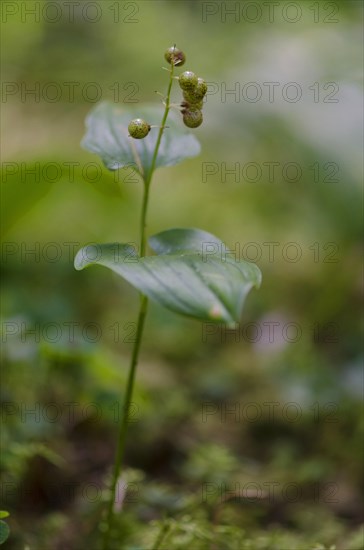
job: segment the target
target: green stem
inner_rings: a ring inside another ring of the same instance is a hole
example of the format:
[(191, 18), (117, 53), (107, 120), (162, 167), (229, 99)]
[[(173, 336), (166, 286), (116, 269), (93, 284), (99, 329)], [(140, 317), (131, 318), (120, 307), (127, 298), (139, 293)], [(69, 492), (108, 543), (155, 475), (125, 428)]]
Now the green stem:
[(147, 210), (149, 198), (149, 194), (150, 182), (144, 181), (144, 193), (143, 198), (142, 209), (140, 229), (141, 238), (140, 243), (140, 257), (145, 256), (146, 234), (146, 220)]
[[(110, 537), (114, 516), (114, 507), (119, 478), (124, 456), (126, 436), (127, 432), (131, 401), (133, 394), (134, 383), (146, 314), (148, 306), (148, 300), (147, 296), (140, 294), (141, 299), (137, 325), (136, 338), (134, 344), (124, 400), (123, 414), (120, 426), (117, 449), (113, 472), (109, 499), (107, 504), (106, 521), (103, 542), (103, 550), (109, 550), (109, 545)], [(173, 72), (174, 66), (172, 65), (170, 72), (170, 78), (165, 105), (165, 110), (155, 147), (152, 159), (150, 170), (144, 180), (144, 191), (141, 215), (140, 230), (140, 257), (145, 256), (146, 240), (146, 221), (150, 186), (155, 167), (163, 132), (170, 108), (170, 97), (173, 81)]]
[(153, 173), (154, 172), (160, 144), (163, 133), (170, 108), (170, 97), (173, 81), (174, 65), (171, 65), (170, 74), (170, 78), (165, 104), (165, 110), (164, 114), (159, 131), (155, 148), (150, 169), (148, 175), (146, 179), (146, 184), (149, 186)]
[(173, 83), (173, 79), (174, 65), (171, 64), (170, 77), (165, 104), (165, 109), (158, 135), (152, 159), (152, 162), (149, 171), (144, 180), (144, 193), (141, 220), (141, 234), (140, 255), (141, 257), (145, 255), (145, 249), (146, 241), (145, 237), (146, 231), (146, 215), (149, 196), (149, 191), (152, 178), (154, 172), (163, 133), (170, 109), (170, 96)]

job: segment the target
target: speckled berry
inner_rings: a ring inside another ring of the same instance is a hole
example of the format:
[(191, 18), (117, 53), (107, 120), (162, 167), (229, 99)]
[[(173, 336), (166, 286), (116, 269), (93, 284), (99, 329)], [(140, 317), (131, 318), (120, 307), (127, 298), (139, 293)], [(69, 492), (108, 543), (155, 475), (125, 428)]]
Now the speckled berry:
[(201, 110), (197, 109), (192, 109), (194, 110), (188, 109), (183, 115), (183, 121), (186, 126), (190, 128), (196, 128), (200, 126), (202, 124), (203, 120), (203, 116)]
[(137, 118), (138, 119), (134, 119), (129, 123), (128, 128), (130, 136), (134, 138), (135, 139), (141, 139), (145, 138), (148, 134), (151, 128), (151, 126), (145, 121), (143, 119)]
[(186, 58), (184, 52), (174, 46), (171, 47), (167, 49), (164, 55), (164, 56), (167, 62), (172, 65), (181, 66), (185, 63)]
[(196, 87), (198, 83), (198, 79), (194, 72), (188, 71), (184, 71), (179, 77), (179, 84), (182, 90), (187, 91), (193, 91)]
[(198, 80), (197, 84), (194, 90), (191, 92), (196, 99), (197, 100), (202, 100), (206, 94), (207, 92), (207, 85), (204, 79), (203, 79), (199, 77)]

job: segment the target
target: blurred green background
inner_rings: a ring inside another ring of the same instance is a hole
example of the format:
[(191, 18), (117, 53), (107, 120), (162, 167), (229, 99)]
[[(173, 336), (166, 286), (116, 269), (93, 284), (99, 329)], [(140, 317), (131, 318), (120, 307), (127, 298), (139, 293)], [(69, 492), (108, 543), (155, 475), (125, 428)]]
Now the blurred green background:
[(110, 174), (96, 157), (80, 147), (86, 115), (98, 100), (116, 101), (127, 108), (141, 102), (158, 102), (167, 85), (163, 52), (175, 42), (187, 55), (186, 67), (210, 82), (202, 126), (194, 132), (202, 144), (201, 156), (174, 167), (157, 170), (153, 184), (148, 223), (149, 234), (171, 227), (199, 227), (219, 236), (243, 258), (257, 262), (263, 274), (262, 288), (249, 294), (239, 327), (233, 333), (179, 317), (152, 304), (147, 319), (128, 439), (124, 483), (127, 489), (112, 548), (151, 549), (162, 532), (161, 549), (317, 549), (358, 550), (363, 547), (362, 392), (361, 302), (362, 60), (362, 3), (358, 1), (314, 2), (246, 2), (154, 1), (51, 2), (2, 2), (2, 258), (3, 272), (2, 317), (3, 362), (2, 381), (2, 509), (10, 511), (11, 536), (5, 546), (11, 549), (98, 548), (99, 521), (103, 504), (102, 489), (110, 472), (138, 306), (137, 292), (111, 272), (98, 268), (76, 273), (72, 259), (78, 247), (91, 242), (137, 242), (142, 183), (128, 169)]

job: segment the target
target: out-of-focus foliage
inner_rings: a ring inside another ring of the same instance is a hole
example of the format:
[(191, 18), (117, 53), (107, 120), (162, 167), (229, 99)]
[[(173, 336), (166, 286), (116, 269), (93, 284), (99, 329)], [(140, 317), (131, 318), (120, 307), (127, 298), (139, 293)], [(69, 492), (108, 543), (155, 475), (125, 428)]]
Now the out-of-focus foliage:
[[(362, 3), (354, 1), (294, 2), (303, 13), (293, 24), (294, 11), (284, 12), (285, 2), (279, 2), (271, 22), (265, 3), (253, 2), (249, 12), (223, 16), (221, 3), (233, 9), (237, 2), (96, 2), (101, 14), (99, 21), (87, 2), (75, 3), (73, 20), (64, 1), (58, 2), (63, 15), (55, 23), (55, 2), (8, 2), (2, 17), (2, 230), (3, 291), (2, 298), (2, 508), (10, 511), (8, 548), (97, 548), (103, 489), (111, 468), (138, 306), (137, 294), (129, 285), (104, 269), (75, 272), (73, 262), (75, 250), (92, 242), (138, 242), (141, 187), (139, 178), (128, 168), (109, 173), (98, 158), (80, 147), (85, 117), (99, 99), (133, 104), (159, 102), (166, 85), (163, 52), (175, 42), (187, 55), (186, 67), (210, 82), (203, 125), (195, 132), (202, 145), (201, 155), (178, 166), (159, 169), (153, 182), (148, 227), (149, 235), (171, 227), (198, 227), (220, 236), (239, 258), (256, 262), (263, 273), (263, 286), (249, 295), (238, 330), (182, 319), (154, 304), (148, 314), (127, 445), (126, 470), (121, 483), (114, 548), (143, 549), (223, 549), (358, 550), (363, 547), (362, 518), (362, 424), (360, 310), (362, 225), (361, 220), (362, 96), (361, 69)], [(254, 5), (261, 5), (262, 17), (254, 22)], [(49, 9), (38, 17), (21, 11)], [(20, 9), (12, 16), (10, 4)]]

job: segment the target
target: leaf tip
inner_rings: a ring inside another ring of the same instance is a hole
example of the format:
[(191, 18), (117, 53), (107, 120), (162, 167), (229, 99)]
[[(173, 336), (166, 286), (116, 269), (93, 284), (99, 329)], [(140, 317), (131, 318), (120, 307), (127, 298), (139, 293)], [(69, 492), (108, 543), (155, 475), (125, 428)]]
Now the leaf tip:
[(224, 314), (220, 305), (216, 304), (210, 308), (210, 309), (208, 313), (210, 318), (213, 320), (218, 321), (216, 320), (221, 320), (224, 318)]
[(95, 262), (100, 256), (100, 251), (98, 245), (88, 245), (88, 246), (81, 248), (77, 253), (74, 260), (74, 266), (76, 270), (80, 271), (86, 267), (90, 264)]
[(74, 259), (74, 268), (79, 271), (83, 269), (82, 253), (83, 249), (82, 249), (78, 251)]

